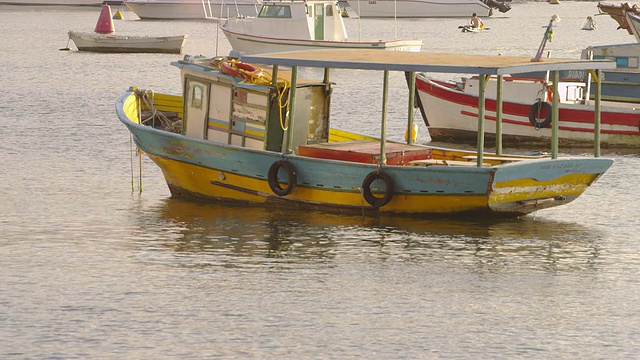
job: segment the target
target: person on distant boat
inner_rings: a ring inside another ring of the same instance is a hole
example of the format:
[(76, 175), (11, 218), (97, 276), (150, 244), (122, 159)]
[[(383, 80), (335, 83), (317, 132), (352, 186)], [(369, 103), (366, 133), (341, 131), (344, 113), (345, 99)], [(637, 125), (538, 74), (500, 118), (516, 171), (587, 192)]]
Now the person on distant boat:
[(473, 13), (470, 21), (471, 23), (471, 27), (474, 28), (484, 28), (484, 24), (482, 20), (478, 17), (476, 13)]

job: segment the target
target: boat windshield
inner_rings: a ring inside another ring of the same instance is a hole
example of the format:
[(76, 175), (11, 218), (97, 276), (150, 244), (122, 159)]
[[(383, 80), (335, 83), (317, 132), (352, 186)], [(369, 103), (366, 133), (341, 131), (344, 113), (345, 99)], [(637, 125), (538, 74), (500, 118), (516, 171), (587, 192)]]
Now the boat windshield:
[(265, 18), (291, 18), (291, 11), (289, 6), (275, 5), (263, 5), (263, 6), (258, 17)]

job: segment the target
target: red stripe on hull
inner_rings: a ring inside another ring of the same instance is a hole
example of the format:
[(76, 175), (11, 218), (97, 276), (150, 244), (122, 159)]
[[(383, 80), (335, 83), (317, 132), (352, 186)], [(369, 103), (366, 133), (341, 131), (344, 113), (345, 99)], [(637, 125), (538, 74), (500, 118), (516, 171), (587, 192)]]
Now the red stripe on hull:
[[(448, 89), (445, 89), (432, 85), (423, 80), (418, 78), (416, 81), (416, 87), (419, 91), (423, 91), (433, 97), (459, 105), (465, 106), (478, 109), (478, 99), (476, 96), (465, 94), (458, 90), (454, 89), (455, 85), (437, 81), (434, 82)], [(602, 130), (601, 133), (618, 134), (640, 135), (640, 113), (601, 111), (601, 125), (625, 126), (632, 128), (628, 130)], [(589, 110), (562, 108), (559, 109), (559, 115), (560, 121), (565, 123), (588, 124), (594, 124), (594, 112)], [(515, 124), (531, 126), (530, 124), (520, 121), (505, 118), (505, 115), (511, 115), (523, 117), (528, 119), (530, 109), (532, 105), (507, 102), (503, 102), (503, 121)], [(497, 101), (486, 98), (485, 107), (486, 111), (491, 111), (495, 113)], [(589, 130), (584, 128), (576, 128), (581, 132), (589, 132)], [(568, 130), (574, 128), (569, 126), (563, 127)], [(486, 115), (484, 119), (490, 119)]]

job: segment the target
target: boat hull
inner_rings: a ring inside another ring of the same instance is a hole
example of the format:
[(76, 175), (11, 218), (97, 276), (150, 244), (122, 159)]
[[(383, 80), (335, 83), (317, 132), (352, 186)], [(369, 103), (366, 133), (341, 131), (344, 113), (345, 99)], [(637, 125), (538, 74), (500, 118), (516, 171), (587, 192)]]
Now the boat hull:
[[(378, 214), (412, 216), (446, 215), (472, 213), (485, 216), (516, 217), (542, 209), (565, 204), (574, 200), (609, 168), (613, 161), (609, 159), (570, 158), (564, 159), (530, 159), (497, 166), (426, 166), (400, 166), (386, 165), (383, 170), (393, 181), (393, 193), (390, 201), (382, 207), (371, 207), (362, 197), (363, 180), (378, 168), (377, 164), (333, 160), (245, 148), (186, 136), (138, 124), (139, 103), (134, 91), (128, 91), (118, 99), (117, 108), (119, 118), (130, 130), (137, 146), (149, 156), (161, 169), (172, 195), (192, 197), (209, 201), (230, 201), (287, 208), (312, 208), (343, 212), (374, 212)], [(295, 168), (296, 181), (291, 192), (283, 197), (275, 194), (268, 182), (271, 164), (284, 159)], [(434, 153), (462, 159), (463, 153), (433, 148)], [(385, 192), (384, 186), (376, 185), (380, 191)]]
[[(442, 82), (434, 81), (423, 76), (418, 76), (416, 86), (432, 139), (436, 141), (458, 141), (473, 144), (477, 143), (478, 96), (465, 93), (455, 87)], [(521, 146), (526, 145), (549, 146), (552, 133), (551, 126), (536, 127), (529, 116), (536, 101), (534, 97), (530, 102), (515, 102), (503, 101), (502, 136), (504, 144)], [(640, 111), (632, 107), (612, 107), (604, 106), (601, 111), (601, 141), (603, 147), (620, 148), (640, 148)], [(561, 104), (559, 110), (559, 143), (563, 146), (586, 147), (592, 146), (594, 139), (594, 106), (577, 104)], [(486, 140), (491, 142), (495, 139), (496, 127), (496, 101), (487, 96), (484, 127)]]
[(470, 18), (471, 14), (476, 13), (481, 17), (488, 17), (491, 13), (491, 7), (478, 0), (443, 0), (429, 1), (425, 0), (403, 1), (385, 0), (367, 1), (351, 0), (347, 2), (357, 15), (363, 18), (424, 18), (455, 17)]
[(101, 5), (104, 1), (88, 0), (0, 0), (0, 4), (13, 5), (27, 5), (42, 6), (46, 5), (55, 6), (97, 6)]
[[(618, 68), (603, 72), (601, 84), (602, 100), (640, 103), (640, 73), (638, 60), (640, 57), (640, 44), (636, 43), (624, 44), (591, 46), (581, 51), (581, 58), (586, 59), (605, 59), (614, 61), (618, 64)], [(585, 77), (583, 72), (580, 76)], [(591, 93), (594, 90), (592, 85)]]
[(298, 50), (329, 49), (373, 49), (399, 51), (420, 51), (422, 44), (422, 40), (416, 39), (398, 40), (362, 41), (358, 42), (350, 41), (302, 40), (304, 39), (287, 39), (258, 36), (237, 33), (221, 28), (234, 50), (246, 54), (254, 54), (270, 52), (278, 52)]
[(69, 37), (80, 51), (102, 52), (109, 53), (165, 53), (182, 54), (187, 35), (165, 37), (129, 36), (89, 33), (81, 33), (70, 31)]
[(126, 1), (125, 5), (142, 19), (161, 19), (165, 20), (176, 19), (195, 19), (218, 18), (226, 18), (240, 16), (256, 16), (258, 7), (253, 3), (246, 3), (222, 2), (222, 3), (194, 1), (180, 1), (176, 2), (162, 1)]

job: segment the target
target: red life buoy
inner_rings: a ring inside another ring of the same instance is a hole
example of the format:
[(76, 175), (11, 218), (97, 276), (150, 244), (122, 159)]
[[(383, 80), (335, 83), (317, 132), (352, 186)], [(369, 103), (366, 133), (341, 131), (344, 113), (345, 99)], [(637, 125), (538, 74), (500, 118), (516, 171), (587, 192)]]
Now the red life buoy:
[(245, 81), (250, 81), (258, 76), (262, 73), (262, 69), (252, 64), (247, 63), (243, 63), (239, 61), (222, 61), (219, 66), (223, 73), (235, 77), (241, 77)]
[(233, 64), (235, 63), (228, 61), (222, 61), (224, 62), (220, 62), (220, 68), (222, 72), (223, 73), (235, 77), (240, 76), (240, 72)]

